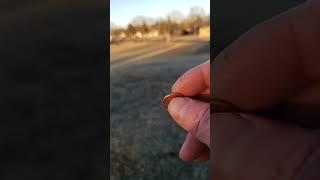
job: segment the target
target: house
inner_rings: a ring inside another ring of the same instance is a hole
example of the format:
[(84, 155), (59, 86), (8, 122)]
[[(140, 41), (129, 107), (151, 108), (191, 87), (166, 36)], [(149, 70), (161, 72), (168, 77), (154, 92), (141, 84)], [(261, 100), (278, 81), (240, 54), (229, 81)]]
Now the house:
[(126, 39), (127, 35), (126, 36), (125, 30), (115, 30), (111, 33), (113, 34), (110, 34), (110, 42), (119, 42), (125, 39)]
[(136, 32), (134, 36), (135, 36), (135, 38), (141, 39), (142, 38), (142, 34), (139, 30), (138, 32)]
[(121, 39), (125, 39), (127, 36), (125, 32), (121, 32), (119, 35), (120, 40)]
[(204, 27), (200, 27), (198, 36), (202, 38), (210, 38), (210, 26), (202, 26)]
[(144, 37), (149, 38), (155, 38), (159, 37), (159, 33), (160, 34), (158, 30), (151, 30), (151, 31), (144, 35)]

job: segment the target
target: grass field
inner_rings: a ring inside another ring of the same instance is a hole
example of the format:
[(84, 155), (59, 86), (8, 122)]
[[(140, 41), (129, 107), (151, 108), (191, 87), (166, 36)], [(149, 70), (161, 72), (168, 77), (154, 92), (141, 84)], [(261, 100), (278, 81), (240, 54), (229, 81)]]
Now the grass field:
[[(110, 124), (111, 130), (111, 179), (208, 179), (208, 163), (190, 163), (182, 162), (178, 157), (178, 151), (183, 142), (186, 133), (172, 121), (169, 115), (161, 106), (162, 97), (170, 91), (171, 86), (179, 76), (189, 69), (209, 59), (209, 42), (203, 41), (188, 41), (188, 43), (177, 42), (173, 42), (169, 45), (159, 44), (148, 44), (149, 49), (156, 49), (160, 46), (172, 46), (181, 45), (166, 52), (153, 56), (142, 59), (134, 58), (136, 61), (126, 61), (120, 66), (113, 68), (111, 62), (111, 82), (110, 86), (111, 90), (111, 103), (110, 101), (111, 120)], [(120, 49), (125, 47), (111, 47), (111, 60), (120, 54), (113, 53), (116, 48)], [(141, 54), (137, 55), (137, 48), (131, 52), (140, 58)], [(144, 55), (149, 54), (154, 52), (143, 52)], [(136, 46), (143, 47), (138, 42)], [(126, 53), (130, 54), (130, 48)]]

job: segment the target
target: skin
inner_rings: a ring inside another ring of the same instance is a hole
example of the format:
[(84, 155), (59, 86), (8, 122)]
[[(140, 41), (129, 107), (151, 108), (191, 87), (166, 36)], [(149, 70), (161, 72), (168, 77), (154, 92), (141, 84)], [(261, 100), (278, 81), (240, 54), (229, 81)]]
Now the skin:
[[(314, 109), (319, 111), (320, 97), (320, 48), (319, 44), (320, 38), (320, 0), (311, 0), (298, 7), (277, 16), (254, 27), (222, 51), (213, 61), (211, 65), (211, 75), (213, 84), (211, 88), (211, 97), (218, 97), (224, 99), (245, 110), (252, 111), (272, 107), (278, 103), (296, 104), (301, 107), (313, 105)], [(186, 139), (180, 151), (180, 159), (187, 161), (201, 161), (210, 159), (210, 144), (214, 144), (211, 153), (211, 179), (221, 179), (225, 180), (232, 179), (273, 179), (277, 180), (302, 179), (309, 177), (313, 179), (320, 179), (319, 173), (310, 170), (320, 163), (320, 158), (314, 160), (316, 154), (320, 151), (318, 130), (306, 129), (289, 122), (285, 123), (277, 119), (272, 119), (250, 114), (214, 113), (210, 116), (210, 104), (185, 97), (178, 97), (171, 100), (168, 106), (169, 113), (178, 124), (188, 132)], [(177, 80), (172, 88), (172, 93), (180, 93), (186, 96), (192, 96), (198, 94), (210, 95), (210, 65), (209, 61), (188, 71)], [(300, 116), (299, 122), (303, 124), (311, 124), (320, 121), (320, 118), (306, 112)]]
[[(179, 156), (182, 160), (189, 161), (209, 160), (210, 156), (210, 150), (209, 152), (210, 144), (210, 105), (209, 103), (186, 97), (178, 97), (171, 100), (168, 106), (168, 110), (170, 114), (177, 123), (183, 128), (189, 132), (184, 143), (181, 148)], [(188, 71), (178, 79), (172, 88), (172, 93), (179, 93), (190, 97), (199, 94), (210, 96), (210, 62), (208, 61)], [(197, 131), (196, 126), (202, 127), (206, 130), (204, 131)], [(200, 119), (204, 119), (201, 122), (201, 126), (200, 125)]]

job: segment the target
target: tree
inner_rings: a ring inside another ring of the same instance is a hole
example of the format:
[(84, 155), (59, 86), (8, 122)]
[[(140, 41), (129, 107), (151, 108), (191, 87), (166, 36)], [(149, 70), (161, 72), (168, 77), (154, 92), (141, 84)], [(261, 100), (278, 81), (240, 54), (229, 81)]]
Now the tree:
[(142, 32), (144, 33), (148, 33), (149, 32), (149, 28), (147, 24), (144, 22), (142, 26)]
[(189, 18), (194, 19), (198, 17), (203, 17), (207, 15), (205, 11), (202, 7), (196, 6), (195, 6), (191, 8), (189, 14)]
[(167, 18), (168, 16), (173, 22), (180, 23), (184, 18), (183, 14), (179, 11), (175, 10), (167, 14)]
[(192, 26), (193, 24), (193, 29), (196, 34), (199, 34), (200, 27), (203, 26), (204, 23), (203, 22), (202, 18), (199, 16), (198, 15), (194, 21), (193, 20)]
[(175, 22), (171, 21), (170, 17), (168, 17), (167, 20), (163, 20), (158, 22), (159, 28), (159, 29), (160, 34), (168, 34), (173, 35), (176, 28), (177, 30), (178, 26)]
[(132, 24), (132, 25), (137, 27), (138, 26), (142, 26), (144, 23), (148, 25), (149, 26), (153, 24), (154, 24), (155, 20), (153, 18), (142, 16), (138, 16), (134, 17), (131, 21), (130, 24)]
[(132, 36), (137, 32), (135, 27), (131, 24), (129, 24), (127, 28), (127, 34), (128, 36)]

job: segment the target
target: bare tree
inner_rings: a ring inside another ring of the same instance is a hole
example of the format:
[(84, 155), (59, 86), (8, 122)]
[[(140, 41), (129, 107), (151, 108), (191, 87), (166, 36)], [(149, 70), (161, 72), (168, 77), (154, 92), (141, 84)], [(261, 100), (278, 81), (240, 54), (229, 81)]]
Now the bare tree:
[(189, 18), (194, 19), (198, 17), (203, 17), (207, 15), (205, 11), (202, 7), (196, 6), (192, 7), (191, 8), (189, 14)]
[(128, 36), (133, 36), (137, 31), (135, 27), (131, 24), (129, 24), (127, 28), (127, 31), (126, 32)]
[(155, 23), (155, 20), (153, 18), (142, 16), (137, 16), (133, 18), (130, 23), (131, 24), (134, 26), (142, 26), (144, 23), (148, 25), (149, 26)]
[(149, 32), (149, 28), (147, 24), (144, 22), (142, 26), (142, 32), (144, 33), (148, 33)]
[(174, 22), (179, 23), (184, 19), (184, 15), (179, 11), (177, 10), (175, 10), (167, 14), (167, 18), (168, 17)]

